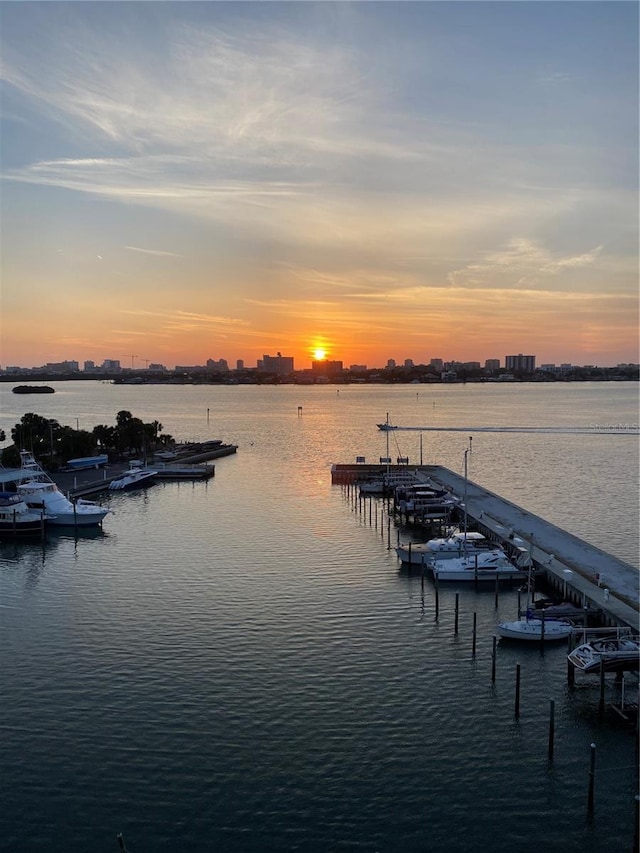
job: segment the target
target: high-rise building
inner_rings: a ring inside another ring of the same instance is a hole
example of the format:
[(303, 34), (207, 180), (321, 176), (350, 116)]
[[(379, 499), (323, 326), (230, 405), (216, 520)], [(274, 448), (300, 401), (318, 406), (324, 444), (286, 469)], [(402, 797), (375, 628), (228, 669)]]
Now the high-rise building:
[(279, 375), (287, 375), (293, 372), (294, 368), (294, 361), (293, 357), (283, 357), (279, 351), (276, 356), (263, 355), (262, 361), (257, 364), (262, 371)]
[(229, 371), (227, 360), (223, 359), (218, 360), (208, 359), (206, 365), (207, 369), (214, 371), (225, 372)]
[(500, 359), (487, 359), (485, 362), (485, 370), (490, 371), (496, 371), (500, 369)]
[(535, 370), (535, 355), (525, 355), (521, 354), (515, 355), (507, 355), (505, 358), (505, 367), (507, 371), (514, 371), (524, 373), (533, 373)]
[(334, 377), (340, 375), (343, 371), (343, 361), (325, 360), (312, 361), (312, 375), (317, 376)]

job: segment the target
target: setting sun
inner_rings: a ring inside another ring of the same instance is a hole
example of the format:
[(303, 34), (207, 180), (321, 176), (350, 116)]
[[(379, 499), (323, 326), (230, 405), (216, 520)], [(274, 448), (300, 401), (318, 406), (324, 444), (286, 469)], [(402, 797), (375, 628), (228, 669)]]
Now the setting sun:
[(319, 348), (315, 349), (314, 349), (313, 353), (315, 361), (316, 360), (324, 360), (326, 356), (326, 352), (324, 349)]

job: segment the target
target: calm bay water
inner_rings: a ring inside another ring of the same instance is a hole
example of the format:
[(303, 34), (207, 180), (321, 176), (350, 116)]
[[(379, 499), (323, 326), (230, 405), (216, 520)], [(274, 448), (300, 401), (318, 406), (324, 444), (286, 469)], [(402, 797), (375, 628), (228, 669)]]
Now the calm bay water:
[[(598, 684), (585, 680), (567, 690), (565, 647), (536, 650), (500, 643), (496, 685), (490, 683), (494, 623), (516, 611), (516, 592), (503, 593), (496, 612), (493, 595), (460, 588), (441, 592), (437, 621), (431, 585), (402, 573), (383, 535), (352, 508), (344, 491), (330, 484), (330, 464), (386, 454), (386, 439), (375, 422), (430, 426), (584, 426), (638, 423), (638, 387), (629, 383), (525, 386), (423, 386), (267, 387), (121, 386), (60, 382), (51, 398), (20, 398), (0, 386), (1, 427), (8, 431), (27, 410), (82, 428), (114, 423), (117, 410), (160, 423), (179, 440), (218, 438), (238, 444), (238, 454), (216, 462), (216, 477), (208, 483), (160, 483), (143, 492), (106, 497), (112, 510), (99, 537), (51, 536), (46, 546), (0, 545), (0, 621), (2, 701), (0, 848), (23, 851), (116, 851), (116, 832), (122, 832), (130, 851), (363, 851), (538, 850), (600, 852), (630, 850), (633, 836), (633, 738), (614, 723), (597, 719)], [(630, 436), (509, 434), (474, 432), (469, 478), (638, 566), (638, 440)], [(391, 435), (390, 452), (462, 470), (467, 434), (423, 432)], [(590, 742), (599, 748), (595, 819), (585, 819)], [(547, 763), (548, 700), (556, 700), (556, 759)], [(515, 663), (523, 665), (521, 718), (513, 719)], [(460, 592), (460, 632), (453, 636), (454, 592)], [(472, 613), (479, 620), (476, 657), (471, 656)]]

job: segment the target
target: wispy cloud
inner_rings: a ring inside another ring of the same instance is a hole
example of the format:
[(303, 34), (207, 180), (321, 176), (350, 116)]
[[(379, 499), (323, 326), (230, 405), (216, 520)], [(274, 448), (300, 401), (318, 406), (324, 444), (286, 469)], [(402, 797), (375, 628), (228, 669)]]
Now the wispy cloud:
[(147, 255), (157, 256), (164, 257), (184, 257), (179, 253), (177, 253), (164, 250), (160, 250), (137, 247), (126, 245), (128, 246), (123, 247), (127, 250)]
[[(448, 277), (449, 284), (456, 287), (492, 289), (497, 287), (514, 290), (527, 290), (548, 289), (548, 277), (559, 277), (562, 273), (595, 264), (603, 249), (600, 245), (588, 252), (575, 256), (554, 258), (550, 252), (537, 242), (524, 238), (514, 238), (501, 250), (485, 253), (482, 259), (450, 273)], [(570, 278), (568, 289), (573, 290), (575, 285)], [(560, 287), (567, 286), (563, 280)]]

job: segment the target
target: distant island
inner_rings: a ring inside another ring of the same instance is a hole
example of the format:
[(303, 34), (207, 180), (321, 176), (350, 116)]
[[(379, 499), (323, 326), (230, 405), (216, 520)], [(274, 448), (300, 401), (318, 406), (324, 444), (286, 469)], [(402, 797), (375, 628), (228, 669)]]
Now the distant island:
[(35, 386), (29, 385), (19, 385), (12, 389), (13, 393), (20, 394), (48, 394), (55, 393), (55, 389), (46, 385), (39, 385)]

